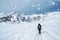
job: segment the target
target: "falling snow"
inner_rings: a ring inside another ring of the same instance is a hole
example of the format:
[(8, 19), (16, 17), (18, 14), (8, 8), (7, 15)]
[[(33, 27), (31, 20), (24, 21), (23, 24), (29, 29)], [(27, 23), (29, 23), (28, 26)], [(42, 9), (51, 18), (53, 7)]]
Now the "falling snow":
[[(59, 11), (57, 9), (60, 9), (60, 6), (59, 5), (60, 5), (60, 3), (59, 0), (27, 0), (25, 1), (25, 0), (14, 0), (12, 1), (12, 0), (9, 0), (9, 1), (8, 0), (5, 0), (5, 1), (0, 1), (0, 14), (2, 12), (2, 13), (10, 13), (10, 12), (16, 12), (22, 14), (23, 12), (24, 14), (28, 14), (29, 13), (29, 14), (37, 14), (37, 13), (40, 14), (40, 13), (43, 13), (46, 12), (47, 13), (47, 12)], [(32, 13), (33, 11), (34, 13)], [(58, 7), (58, 8), (57, 7)], [(48, 10), (49, 9), (49, 10)], [(60, 11), (60, 10), (59, 10)]]

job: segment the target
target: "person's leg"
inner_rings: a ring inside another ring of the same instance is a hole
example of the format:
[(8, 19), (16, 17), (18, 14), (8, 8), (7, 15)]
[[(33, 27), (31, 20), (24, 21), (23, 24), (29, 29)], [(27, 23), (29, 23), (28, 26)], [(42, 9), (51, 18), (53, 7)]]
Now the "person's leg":
[(41, 34), (41, 29), (39, 29), (39, 34)]

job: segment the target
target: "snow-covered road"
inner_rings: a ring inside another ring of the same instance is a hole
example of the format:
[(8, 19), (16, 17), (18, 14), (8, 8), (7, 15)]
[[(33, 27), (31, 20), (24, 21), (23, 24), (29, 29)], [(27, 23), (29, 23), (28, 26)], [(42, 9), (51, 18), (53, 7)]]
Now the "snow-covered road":
[[(60, 15), (57, 11), (56, 14), (53, 15), (53, 13), (48, 15), (47, 17), (44, 17), (44, 20), (42, 17), (43, 21), (39, 21), (28, 23), (30, 22), (17, 23), (0, 23), (0, 40), (60, 40)], [(39, 35), (38, 32), (37, 27), (38, 23), (41, 23), (42, 27), (42, 34)], [(50, 15), (50, 16), (49, 17), (49, 15)]]

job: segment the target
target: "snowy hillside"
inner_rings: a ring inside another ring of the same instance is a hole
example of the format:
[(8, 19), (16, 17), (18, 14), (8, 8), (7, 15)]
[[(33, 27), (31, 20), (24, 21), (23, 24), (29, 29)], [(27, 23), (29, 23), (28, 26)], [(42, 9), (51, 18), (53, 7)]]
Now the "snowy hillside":
[(35, 15), (26, 15), (28, 16), (24, 15), (21, 15), (17, 13), (11, 13), (7, 14), (9, 13), (6, 14), (2, 13), (4, 14), (0, 14), (0, 22), (26, 22), (39, 21), (41, 17), (42, 16), (38, 15), (34, 14)]
[[(49, 12), (51, 13), (44, 14), (40, 14), (36, 15), (38, 14), (30, 15), (20, 15), (16, 13), (16, 14), (11, 13), (9, 14), (3, 14), (5, 13), (0, 14), (0, 40), (60, 40), (60, 12)], [(41, 23), (42, 27), (42, 34), (40, 35), (38, 34), (38, 30), (37, 29), (38, 23)]]

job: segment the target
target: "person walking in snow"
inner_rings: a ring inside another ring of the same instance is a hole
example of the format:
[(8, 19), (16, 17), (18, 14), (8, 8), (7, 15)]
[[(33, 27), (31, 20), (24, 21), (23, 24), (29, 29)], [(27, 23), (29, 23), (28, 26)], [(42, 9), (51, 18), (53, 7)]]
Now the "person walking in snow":
[(42, 28), (41, 24), (38, 24), (38, 29), (40, 35), (41, 33), (41, 28)]

